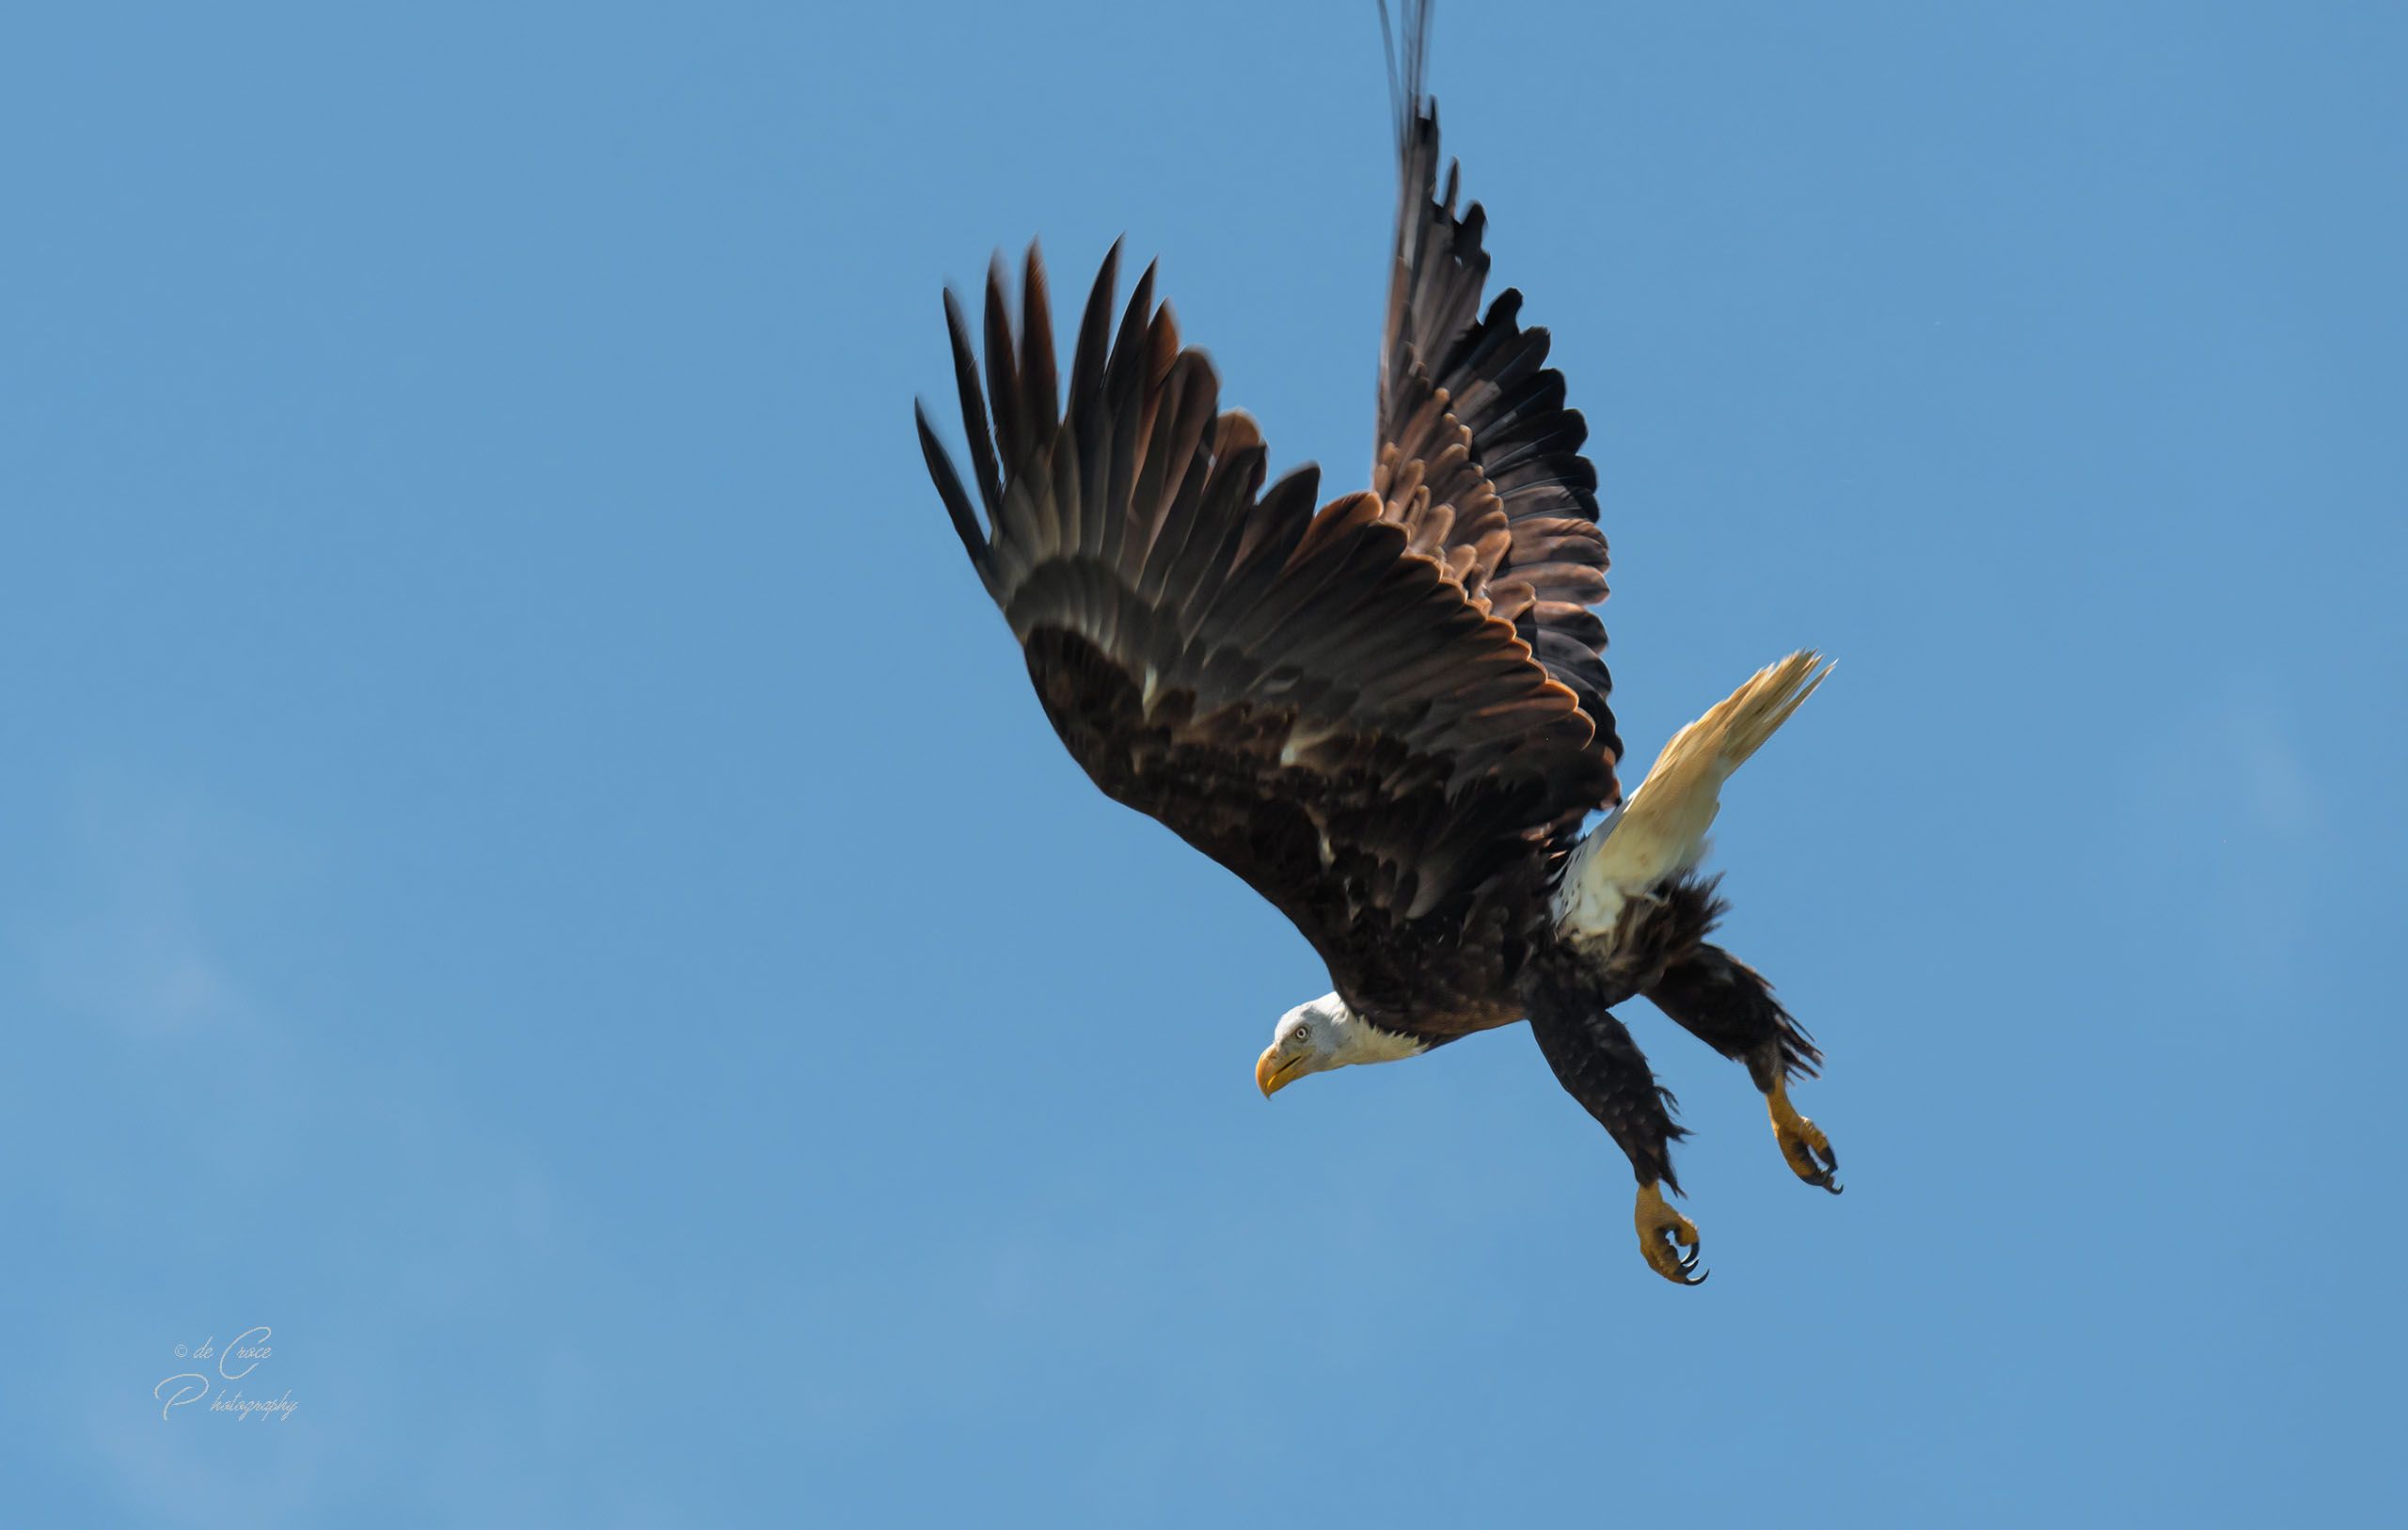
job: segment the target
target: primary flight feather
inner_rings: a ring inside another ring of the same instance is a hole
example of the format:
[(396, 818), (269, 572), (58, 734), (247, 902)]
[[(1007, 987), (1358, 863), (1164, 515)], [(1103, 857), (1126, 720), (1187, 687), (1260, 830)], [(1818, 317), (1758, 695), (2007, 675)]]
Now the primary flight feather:
[(1510, 288), (1480, 309), (1489, 262), (1479, 204), (1459, 208), (1455, 167), (1440, 182), (1436, 108), (1424, 88), (1430, 7), (1412, 4), (1396, 64), (1401, 181), (1370, 487), (1319, 504), (1318, 470), (1307, 465), (1267, 484), (1263, 436), (1249, 416), (1221, 407), (1214, 370), (1180, 335), (1149, 266), (1115, 320), (1118, 247), (1107, 256), (1083, 308), (1064, 388), (1044, 269), (1032, 245), (1013, 301), (1000, 259), (985, 286), (982, 372), (968, 317), (949, 292), (945, 306), (970, 467), (967, 482), (921, 410), (917, 427), (931, 476), (973, 565), (1022, 646), (1039, 702), (1066, 747), (1104, 794), (1159, 821), (1244, 879), (1289, 917), (1327, 965), (1334, 991), (1286, 1012), (1256, 1067), (1265, 1096), (1313, 1071), (1414, 1056), (1469, 1033), (1529, 1019), (1554, 1074), (1625, 1150), (1639, 1182), (1636, 1227), (1650, 1267), (1685, 1285), (1700, 1281), (1696, 1227), (1673, 1209), (1670, 1102), (1611, 1006), (1640, 994), (1751, 1073), (1798, 1176), (1837, 1191), (1829, 1139), (1788, 1102), (1788, 1081), (1815, 1070), (1820, 1055), (1758, 975), (1705, 939), (1724, 907), (1696, 869), (1725, 779), (1793, 713), (1828, 670), (1810, 653), (1771, 665), (1676, 736), (1625, 806), (1600, 620), (1608, 558), (1583, 421)]

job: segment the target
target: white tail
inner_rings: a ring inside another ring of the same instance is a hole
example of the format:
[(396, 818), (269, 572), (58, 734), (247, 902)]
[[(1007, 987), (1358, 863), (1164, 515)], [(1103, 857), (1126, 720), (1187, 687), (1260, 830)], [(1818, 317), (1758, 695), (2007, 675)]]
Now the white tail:
[(1576, 933), (1601, 938), (1611, 935), (1624, 902), (1699, 860), (1719, 807), (1720, 785), (1780, 728), (1831, 670), (1817, 653), (1803, 650), (1762, 670), (1667, 744), (1644, 781), (1622, 809), (1589, 836), (1575, 851), (1558, 895), (1558, 922)]

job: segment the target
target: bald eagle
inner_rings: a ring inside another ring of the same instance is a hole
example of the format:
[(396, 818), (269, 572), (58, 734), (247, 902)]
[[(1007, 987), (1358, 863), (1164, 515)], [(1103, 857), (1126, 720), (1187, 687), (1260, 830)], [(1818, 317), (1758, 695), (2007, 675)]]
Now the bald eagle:
[(1681, 1285), (1702, 1282), (1696, 1225), (1672, 1208), (1671, 1103), (1613, 1007), (1638, 995), (1751, 1074), (1788, 1166), (1806, 1183), (1839, 1191), (1830, 1140), (1789, 1102), (1789, 1081), (1814, 1073), (1821, 1055), (1759, 975), (1707, 939), (1724, 906), (1698, 867), (1723, 785), (1829, 673), (1813, 652), (1769, 665), (1674, 736), (1625, 802), (1600, 619), (1608, 558), (1584, 424), (1513, 289), (1479, 308), (1489, 264), (1480, 204), (1458, 205), (1456, 166), (1440, 181), (1436, 104), (1424, 89), (1429, 6), (1414, 3), (1391, 59), (1402, 180), (1378, 385), (1378, 438), (1370, 488), (1316, 506), (1319, 470), (1307, 464), (1266, 485), (1266, 446), (1252, 418), (1220, 407), (1216, 374), (1203, 352), (1186, 346), (1148, 267), (1116, 322), (1117, 243), (1086, 297), (1063, 390), (1044, 267), (1031, 245), (1015, 305), (1000, 256), (985, 286), (983, 388), (967, 317), (950, 291), (944, 302), (971, 470), (967, 483), (920, 408), (918, 431), (931, 478), (974, 567), (1021, 645), (1038, 701), (1068, 750), (1105, 795), (1155, 819), (1242, 878), (1287, 916), (1327, 965), (1333, 991), (1285, 1012), (1255, 1069), (1265, 1096), (1316, 1071), (1417, 1056), (1468, 1034), (1528, 1020), (1556, 1078), (1625, 1151), (1639, 1183), (1635, 1226), (1649, 1267)]

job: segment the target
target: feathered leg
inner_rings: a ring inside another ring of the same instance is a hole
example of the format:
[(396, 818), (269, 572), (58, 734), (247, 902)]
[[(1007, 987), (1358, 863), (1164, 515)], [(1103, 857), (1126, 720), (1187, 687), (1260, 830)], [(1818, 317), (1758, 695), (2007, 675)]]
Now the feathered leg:
[(1835, 1156), (1826, 1134), (1790, 1103), (1786, 1088), (1791, 1078), (1814, 1077), (1822, 1057), (1813, 1042), (1775, 997), (1762, 976), (1716, 945), (1702, 943), (1687, 956), (1667, 968), (1645, 995), (1670, 1017), (1724, 1055), (1743, 1063), (1767, 1101), (1768, 1112), (1784, 1159), (1801, 1180), (1839, 1194)]
[(1701, 1239), (1694, 1224), (1665, 1203), (1662, 1189), (1679, 1190), (1670, 1159), (1670, 1144), (1686, 1133), (1670, 1117), (1671, 1096), (1656, 1083), (1645, 1058), (1625, 1027), (1610, 1014), (1539, 1006), (1531, 1014), (1531, 1027), (1549, 1064), (1563, 1087), (1611, 1134), (1630, 1160), (1640, 1186), (1634, 1217), (1644, 1257), (1655, 1271), (1678, 1284), (1696, 1285), (1706, 1277), (1698, 1268)]

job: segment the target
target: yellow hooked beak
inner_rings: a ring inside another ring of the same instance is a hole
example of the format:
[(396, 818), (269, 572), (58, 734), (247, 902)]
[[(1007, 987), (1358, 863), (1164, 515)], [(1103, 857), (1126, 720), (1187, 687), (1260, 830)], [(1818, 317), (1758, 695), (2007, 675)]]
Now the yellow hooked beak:
[(1283, 1058), (1281, 1048), (1275, 1044), (1263, 1051), (1258, 1061), (1255, 1072), (1258, 1084), (1264, 1097), (1268, 1098), (1294, 1078), (1308, 1060), (1309, 1051)]

